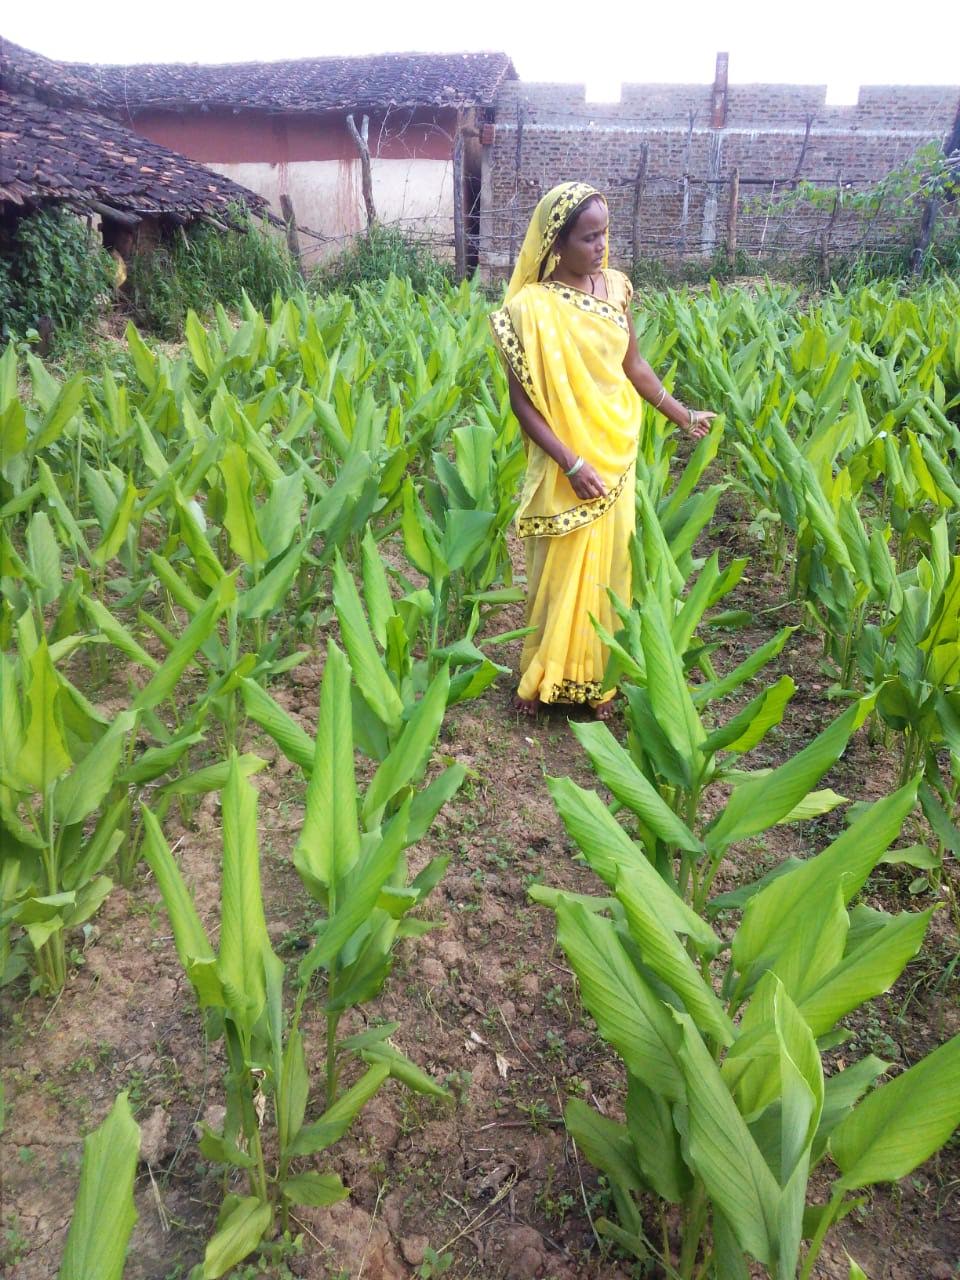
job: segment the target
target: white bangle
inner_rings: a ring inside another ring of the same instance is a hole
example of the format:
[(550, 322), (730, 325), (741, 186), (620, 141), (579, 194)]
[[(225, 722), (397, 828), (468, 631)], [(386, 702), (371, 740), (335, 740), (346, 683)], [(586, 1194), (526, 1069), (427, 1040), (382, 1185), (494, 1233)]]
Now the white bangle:
[(666, 388), (662, 386), (659, 397), (653, 405), (654, 409), (658, 409), (662, 403), (667, 393)]
[(584, 459), (582, 456), (578, 455), (575, 461), (572, 465), (570, 469), (565, 471), (564, 473), (567, 478), (572, 478), (581, 470), (584, 465)]

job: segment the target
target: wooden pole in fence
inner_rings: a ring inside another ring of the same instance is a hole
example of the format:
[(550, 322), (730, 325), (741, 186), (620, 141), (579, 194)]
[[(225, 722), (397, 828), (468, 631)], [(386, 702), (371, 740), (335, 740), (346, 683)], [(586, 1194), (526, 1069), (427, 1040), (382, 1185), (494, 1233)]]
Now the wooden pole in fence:
[(304, 275), (300, 245), (294, 209), (289, 195), (283, 192), (280, 196), (280, 207), (286, 230), (286, 240), (289, 252), (302, 279)]
[(821, 279), (825, 280), (829, 275), (830, 255), (830, 242), (833, 229), (839, 212), (842, 190), (838, 180), (838, 187), (831, 213), (822, 236), (820, 258), (820, 271)]
[(458, 126), (455, 137), (453, 155), (453, 202), (455, 276), (458, 282), (465, 278), (467, 270), (467, 261), (465, 228), (464, 165), (464, 145), (462, 128)]
[(640, 212), (646, 180), (646, 176), (649, 156), (649, 144), (643, 143), (641, 147), (637, 174), (634, 183), (632, 229), (632, 266), (635, 273), (641, 257), (640, 216)]
[(356, 127), (352, 113), (347, 115), (346, 122), (349, 131), (357, 147), (361, 165), (361, 183), (368, 228), (377, 222), (377, 214), (374, 202), (371, 169), (371, 160), (368, 142), (369, 128), (369, 116), (363, 115), (360, 131)]
[(727, 222), (727, 263), (731, 268), (736, 260), (737, 244), (737, 228), (740, 181), (740, 173), (739, 168), (735, 168), (730, 181), (730, 195)]

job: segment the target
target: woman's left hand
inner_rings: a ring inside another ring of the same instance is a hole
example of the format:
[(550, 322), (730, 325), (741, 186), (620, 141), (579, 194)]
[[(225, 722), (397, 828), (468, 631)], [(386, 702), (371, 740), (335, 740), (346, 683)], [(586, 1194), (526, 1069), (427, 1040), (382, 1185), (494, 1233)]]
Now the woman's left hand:
[(699, 440), (709, 433), (711, 420), (718, 415), (713, 411), (693, 411), (693, 421), (681, 425), (692, 438)]

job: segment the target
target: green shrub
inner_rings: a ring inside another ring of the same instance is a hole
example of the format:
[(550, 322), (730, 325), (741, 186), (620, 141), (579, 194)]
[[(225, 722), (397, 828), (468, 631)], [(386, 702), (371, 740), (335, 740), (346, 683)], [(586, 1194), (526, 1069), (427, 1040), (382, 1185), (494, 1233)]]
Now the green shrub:
[(72, 335), (96, 319), (103, 299), (109, 292), (114, 274), (114, 266), (108, 254), (98, 246), (84, 222), (72, 213), (61, 209), (44, 209), (20, 218), (9, 233), (0, 233), (0, 339), (22, 338), (46, 316), (51, 318), (57, 338)]
[(165, 237), (151, 252), (134, 256), (129, 265), (127, 292), (137, 323), (168, 339), (180, 339), (189, 308), (204, 316), (218, 302), (227, 307), (240, 305), (244, 291), (257, 308), (268, 309), (275, 293), (289, 294), (302, 286), (299, 274), (283, 238), (239, 208), (233, 211), (233, 220), (243, 230), (226, 233), (207, 223), (198, 223)]
[(426, 293), (432, 288), (442, 288), (453, 281), (452, 265), (441, 261), (425, 246), (409, 239), (397, 228), (374, 224), (365, 234), (358, 236), (346, 250), (317, 269), (311, 278), (310, 288), (321, 293), (340, 291), (348, 293), (363, 285), (380, 283), (392, 276), (409, 279), (416, 293)]

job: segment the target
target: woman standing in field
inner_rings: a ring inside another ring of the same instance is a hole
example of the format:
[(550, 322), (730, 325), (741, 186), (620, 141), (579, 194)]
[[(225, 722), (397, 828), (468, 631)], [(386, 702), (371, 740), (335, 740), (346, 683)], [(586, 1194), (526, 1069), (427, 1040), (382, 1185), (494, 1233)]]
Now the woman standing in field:
[(712, 413), (689, 410), (668, 394), (638, 350), (630, 312), (632, 285), (624, 274), (607, 268), (608, 214), (605, 198), (586, 183), (563, 183), (546, 194), (535, 209), (501, 309), (490, 317), (494, 335), (507, 366), (511, 405), (527, 437), (527, 469), (517, 517), (518, 535), (527, 542), (527, 624), (535, 629), (525, 640), (515, 707), (533, 717), (541, 703), (590, 703), (599, 718), (608, 718), (615, 690), (602, 691), (607, 654), (591, 622), (591, 615), (610, 630), (615, 624), (607, 589), (626, 601), (630, 600), (630, 540), (635, 528), (635, 475), (642, 397), (695, 438), (705, 436)]

